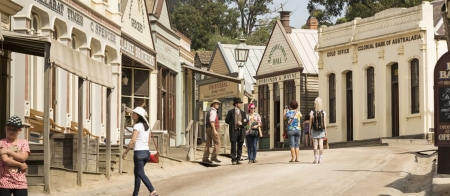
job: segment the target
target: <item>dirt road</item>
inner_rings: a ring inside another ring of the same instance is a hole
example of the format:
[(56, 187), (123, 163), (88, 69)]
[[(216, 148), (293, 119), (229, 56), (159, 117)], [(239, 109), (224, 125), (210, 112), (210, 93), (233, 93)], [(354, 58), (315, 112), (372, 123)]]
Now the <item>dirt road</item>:
[[(289, 163), (290, 155), (288, 151), (276, 152), (260, 152), (257, 157), (260, 163), (254, 164), (231, 165), (230, 159), (223, 157), (219, 158), (223, 161), (223, 166), (212, 168), (206, 168), (200, 171), (176, 176), (152, 182), (160, 196), (195, 195), (215, 196), (226, 195), (357, 195), (431, 195), (432, 164), (436, 155), (419, 154), (415, 152), (434, 149), (433, 145), (417, 144), (405, 144), (401, 143), (388, 146), (335, 149), (325, 150), (323, 164), (312, 164), (313, 159), (312, 151), (301, 151), (300, 163)], [(133, 180), (127, 182), (131, 188), (111, 194), (116, 196), (131, 195), (133, 188)], [(140, 195), (148, 195), (146, 188), (142, 185)]]

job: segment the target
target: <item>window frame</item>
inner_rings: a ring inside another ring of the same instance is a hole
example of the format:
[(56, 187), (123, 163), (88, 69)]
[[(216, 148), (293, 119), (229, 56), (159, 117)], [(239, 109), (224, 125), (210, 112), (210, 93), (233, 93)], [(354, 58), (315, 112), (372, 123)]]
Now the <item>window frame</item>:
[(416, 57), (416, 59), (411, 60), (410, 65), (410, 70), (411, 78), (410, 82), (411, 94), (410, 93), (411, 99), (411, 114), (421, 113), (420, 112), (420, 76), (419, 61)]
[(329, 123), (336, 123), (336, 75), (333, 73), (328, 76), (329, 82), (328, 80), (328, 85), (329, 105)]
[[(121, 96), (122, 100), (126, 99), (130, 99), (130, 105), (127, 104), (122, 101), (121, 104), (126, 104), (127, 107), (134, 108), (138, 106), (135, 106), (135, 99), (141, 99), (145, 101), (147, 107), (145, 109), (149, 115), (150, 107), (150, 96), (146, 97), (144, 96), (137, 96), (136, 97), (134, 87), (135, 89), (134, 82), (135, 78), (134, 73), (135, 75), (135, 70), (138, 70), (148, 72), (148, 73), (150, 77), (151, 70), (147, 69), (124, 66), (122, 67), (122, 71), (123, 73), (123, 69), (130, 69), (131, 71), (131, 76), (127, 75), (128, 79), (128, 83), (132, 84), (131, 85), (131, 95), (126, 95), (122, 93), (121, 92)], [(127, 114), (126, 116), (126, 120), (125, 124), (128, 126), (131, 126), (133, 122), (131, 115), (132, 114)], [(150, 91), (148, 88), (149, 94), (150, 95)], [(150, 80), (149, 82), (149, 87), (150, 85)], [(147, 119), (148, 121), (148, 117), (147, 115)]]
[(366, 78), (367, 84), (366, 88), (367, 92), (367, 119), (374, 119), (375, 117), (375, 72), (374, 67), (370, 67), (366, 69)]
[(258, 106), (257, 104), (258, 111), (258, 115), (259, 113), (261, 118), (262, 124), (261, 130), (263, 133), (263, 137), (268, 137), (270, 132), (270, 92), (268, 84), (264, 85), (262, 85), (258, 86), (258, 93), (259, 91), (258, 98)]

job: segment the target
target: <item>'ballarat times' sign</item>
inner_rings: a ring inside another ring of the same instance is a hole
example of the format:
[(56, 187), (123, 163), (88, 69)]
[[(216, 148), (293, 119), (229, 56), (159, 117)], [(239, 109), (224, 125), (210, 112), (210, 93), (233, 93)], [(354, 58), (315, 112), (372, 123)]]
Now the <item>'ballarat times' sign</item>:
[(450, 54), (448, 51), (440, 58), (435, 67), (434, 74), (434, 112), (435, 142), (435, 146), (450, 146)]

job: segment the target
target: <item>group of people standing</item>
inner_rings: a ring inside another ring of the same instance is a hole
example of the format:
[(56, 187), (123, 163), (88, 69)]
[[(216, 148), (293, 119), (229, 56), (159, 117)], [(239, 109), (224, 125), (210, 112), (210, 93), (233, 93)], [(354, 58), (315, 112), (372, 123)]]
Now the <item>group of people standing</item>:
[[(288, 162), (299, 162), (298, 158), (299, 154), (299, 145), (303, 126), (304, 132), (305, 143), (308, 145), (312, 139), (314, 146), (314, 159), (313, 163), (322, 163), (323, 142), (326, 137), (326, 114), (322, 109), (322, 101), (318, 96), (315, 100), (315, 109), (308, 114), (304, 120), (304, 124), (301, 124), (302, 115), (298, 108), (298, 102), (294, 100), (290, 102), (289, 106), (284, 109), (284, 120), (288, 121), (286, 129), (289, 140), (291, 155), (291, 160)], [(262, 124), (260, 115), (255, 112), (257, 106), (251, 102), (248, 107), (247, 115), (242, 109), (243, 101), (239, 98), (235, 98), (233, 104), (234, 108), (228, 111), (225, 121), (229, 126), (229, 134), (231, 146), (231, 153), (230, 153), (232, 165), (241, 164), (242, 148), (245, 141), (247, 143), (248, 159), (248, 163), (259, 163), (256, 159), (259, 137), (262, 136), (261, 128)], [(206, 130), (207, 138), (202, 162), (208, 163), (221, 162), (217, 157), (221, 143), (217, 130), (220, 128), (218, 114), (218, 109), (221, 102), (215, 98), (210, 106), (211, 107), (206, 116), (209, 123), (206, 124)], [(210, 146), (214, 141), (214, 147), (211, 157), (209, 161), (210, 151)]]

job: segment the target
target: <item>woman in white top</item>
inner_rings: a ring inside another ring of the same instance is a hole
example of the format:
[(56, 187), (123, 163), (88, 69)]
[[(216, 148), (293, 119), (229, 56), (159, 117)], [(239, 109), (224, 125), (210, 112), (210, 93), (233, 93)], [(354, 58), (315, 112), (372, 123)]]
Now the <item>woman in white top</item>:
[(310, 125), (309, 123), (311, 137), (313, 140), (314, 149), (314, 153), (315, 159), (313, 163), (317, 164), (318, 163), (322, 163), (323, 143), (324, 139), (326, 136), (326, 114), (322, 109), (322, 101), (320, 97), (317, 97), (314, 102), (315, 110), (310, 112)]
[(157, 195), (156, 191), (153, 187), (149, 179), (145, 174), (144, 167), (148, 161), (150, 157), (150, 153), (148, 145), (150, 131), (149, 127), (149, 123), (145, 117), (147, 113), (144, 108), (140, 107), (136, 107), (133, 111), (133, 118), (134, 122), (136, 122), (133, 128), (133, 132), (131, 141), (128, 145), (127, 150), (123, 153), (122, 157), (124, 160), (129, 150), (134, 146), (134, 157), (133, 155), (134, 167), (135, 185), (134, 187), (133, 196), (138, 196), (141, 180), (142, 180), (150, 192), (150, 196), (155, 196)]

